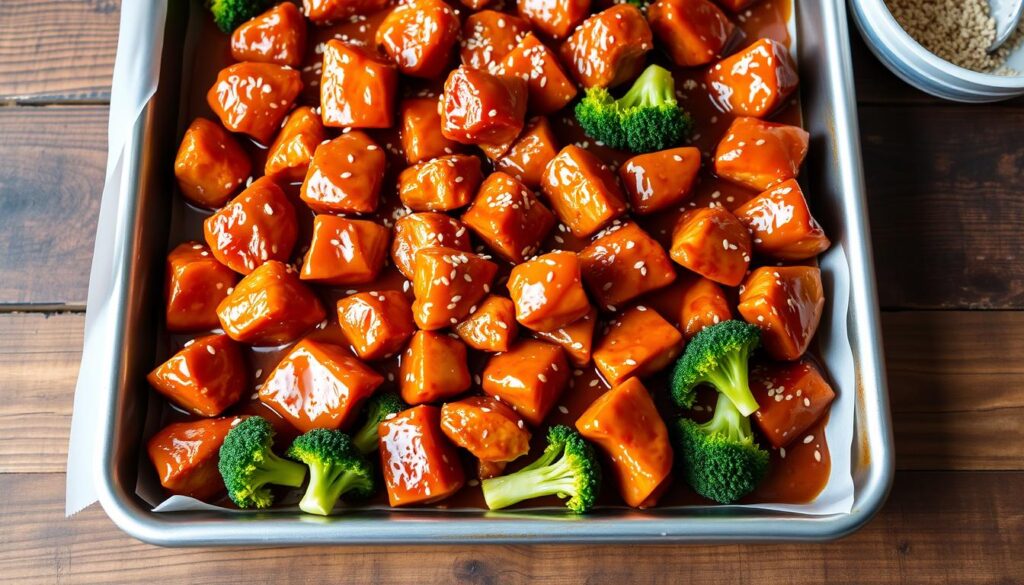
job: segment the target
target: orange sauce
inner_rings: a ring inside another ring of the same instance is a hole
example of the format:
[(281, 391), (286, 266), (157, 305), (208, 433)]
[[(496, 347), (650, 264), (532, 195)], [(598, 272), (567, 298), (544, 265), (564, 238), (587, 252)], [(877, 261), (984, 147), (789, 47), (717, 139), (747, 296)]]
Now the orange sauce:
[[(715, 147), (733, 118), (716, 110), (703, 84), (705, 67), (674, 70), (680, 102), (689, 111), (696, 125), (690, 143), (702, 150), (704, 167), (690, 203), (693, 207), (718, 201), (731, 210), (758, 194), (714, 177), (708, 166)], [(772, 450), (771, 472), (764, 482), (745, 502), (803, 503), (813, 500), (824, 487), (829, 475), (830, 457), (824, 434), (824, 420), (807, 432), (815, 437), (813, 443), (790, 445), (784, 458), (778, 450)], [(228, 36), (217, 31), (210, 18), (204, 18), (195, 62), (184, 67), (190, 83), (179, 125), (182, 130), (198, 115), (217, 120), (206, 103), (206, 93), (220, 69), (232, 63)], [(591, 364), (575, 371), (567, 388), (541, 429), (534, 429), (530, 454), (508, 465), (507, 472), (514, 471), (534, 459), (544, 446), (544, 433), (549, 425), (562, 424), (573, 426), (577, 417), (608, 388)], [(332, 38), (352, 39), (372, 43), (373, 34), (383, 15), (377, 14), (360, 21), (325, 27), (310, 26), (310, 44), (302, 74), (306, 86), (298, 105), (319, 106), (320, 61), (315, 45)], [(254, 388), (226, 414), (257, 414), (270, 420), (278, 431), (277, 446), (284, 447), (298, 434), (290, 425), (254, 397), (257, 389), (290, 348), (244, 348), (254, 375)], [(789, 44), (787, 25), (792, 0), (765, 0), (753, 6), (737, 24), (744, 34), (741, 47), (766, 36)], [(371, 290), (403, 290), (404, 279), (389, 262), (379, 279), (370, 285), (337, 288), (314, 286), (328, 310), (328, 324), (309, 334), (318, 339), (346, 346), (336, 322), (334, 307), (337, 300), (352, 293)], [(375, 219), (391, 227), (400, 205), (395, 188), (398, 173), (406, 166), (395, 128), (367, 132), (388, 152), (388, 168), (381, 205)], [(629, 156), (594, 144), (576, 125), (570, 108), (550, 118), (564, 144), (574, 142), (589, 149), (616, 169)], [(202, 241), (202, 220), (210, 213), (193, 207), (175, 196), (169, 250), (184, 240)], [(670, 285), (637, 301), (651, 307), (675, 324), (678, 320), (680, 298), (679, 285)], [(292, 260), (300, 265), (310, 239), (313, 214), (298, 198), (299, 184), (282, 185), (294, 203), (300, 222), (299, 243)], [(681, 211), (670, 210), (637, 220), (654, 237), (668, 247), (670, 231)], [(643, 382), (653, 392), (659, 410), (669, 422), (681, 414), (668, 397), (668, 371)], [(658, 507), (707, 503), (677, 478), (660, 499)], [(485, 508), (479, 488), (469, 485), (433, 508)], [(369, 364), (387, 378), (381, 390), (397, 390), (398, 357)], [(410, 96), (425, 92), (439, 93), (440, 81), (426, 82), (402, 77), (401, 96)], [(556, 229), (545, 246), (577, 251), (587, 243)], [(267, 148), (240, 136), (252, 159), (256, 177), (262, 174)], [(794, 98), (771, 120), (793, 124), (802, 122), (798, 98)], [(599, 505), (624, 506), (610, 477), (605, 482)], [(475, 378), (486, 364), (486, 356), (471, 351), (470, 366)], [(168, 339), (168, 357), (193, 336), (172, 335)], [(163, 422), (189, 419), (189, 415), (167, 405)], [(559, 500), (554, 497), (527, 502), (519, 507), (560, 506)], [(508, 267), (503, 268), (492, 289), (503, 293)], [(714, 401), (713, 391), (701, 390), (701, 403), (709, 410)], [(476, 463), (463, 451), (468, 478), (475, 476)], [(384, 490), (368, 504), (387, 505)], [(655, 54), (653, 60), (667, 66), (664, 56)], [(603, 330), (600, 322), (595, 335), (599, 337)], [(707, 413), (697, 412), (695, 418), (708, 417)], [(598, 318), (606, 322), (610, 315), (604, 314)], [(732, 300), (735, 307), (735, 290), (731, 290)], [(220, 504), (231, 506), (225, 498)]]

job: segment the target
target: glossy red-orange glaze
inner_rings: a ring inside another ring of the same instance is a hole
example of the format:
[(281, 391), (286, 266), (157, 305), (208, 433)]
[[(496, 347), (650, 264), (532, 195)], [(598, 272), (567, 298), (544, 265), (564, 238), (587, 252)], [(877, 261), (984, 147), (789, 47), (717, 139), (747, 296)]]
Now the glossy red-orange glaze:
[[(693, 117), (696, 126), (689, 145), (699, 150), (702, 168), (686, 201), (653, 214), (635, 218), (641, 227), (667, 249), (680, 210), (717, 203), (733, 210), (759, 193), (714, 177), (709, 159), (733, 117), (717, 110), (703, 86), (707, 67), (674, 70), (680, 101)], [(812, 443), (788, 446), (785, 459), (773, 449), (772, 470), (764, 484), (744, 501), (805, 502), (814, 498), (826, 484), (831, 463), (821, 420), (806, 432), (815, 436)], [(547, 426), (557, 424), (573, 425), (581, 413), (610, 388), (591, 365), (570, 367), (568, 383), (546, 417), (542, 429), (533, 433), (530, 454), (510, 463), (506, 471), (514, 471), (532, 460), (544, 446)], [(354, 20), (310, 27), (305, 66), (300, 69), (305, 86), (297, 104), (315, 107), (320, 105), (321, 66), (314, 47), (330, 39), (353, 40), (372, 47), (376, 30), (387, 11), (381, 11)], [(182, 129), (198, 115), (217, 120), (206, 103), (204, 90), (212, 86), (220, 69), (232, 63), (229, 37), (220, 33), (212, 23), (204, 20), (199, 41), (204, 46), (203, 59), (197, 59), (190, 72), (194, 90), (186, 99)], [(292, 346), (242, 349), (253, 374), (250, 388), (228, 414), (265, 416), (277, 430), (276, 446), (284, 448), (298, 432), (293, 426), (256, 398), (254, 394)], [(388, 158), (377, 210), (359, 219), (372, 219), (393, 228), (400, 204), (395, 189), (398, 173), (407, 166), (395, 117), (395, 128), (366, 130)], [(790, 0), (765, 0), (749, 7), (750, 15), (736, 25), (746, 35), (742, 45), (765, 36), (789, 44), (786, 20), (791, 9)], [(549, 117), (550, 133), (557, 140), (556, 149), (577, 142), (617, 171), (629, 155), (594, 144), (573, 122), (570, 110)], [(324, 306), (333, 307), (337, 301), (356, 292), (389, 290), (403, 291), (404, 278), (391, 262), (372, 283), (340, 287), (314, 286)], [(186, 204), (178, 204), (172, 218), (170, 247), (188, 240), (202, 240), (202, 219), (210, 213)], [(679, 278), (675, 283), (635, 300), (655, 310), (669, 322), (678, 325), (685, 282)], [(282, 187), (298, 212), (299, 242), (309, 242), (314, 214), (299, 200), (299, 184), (282, 182)], [(680, 481), (674, 482), (658, 500), (659, 507), (705, 503)], [(420, 81), (407, 84), (404, 78), (397, 98), (437, 99), (442, 84)], [(544, 241), (543, 249), (581, 250), (589, 241), (558, 228)], [(660, 374), (646, 381), (660, 412), (670, 417), (677, 411), (666, 397), (667, 374)], [(463, 487), (436, 507), (484, 507), (478, 487)], [(380, 390), (398, 391), (398, 356), (368, 364), (384, 378)], [(326, 326), (309, 328), (306, 338), (349, 347), (332, 316)], [(574, 332), (579, 321), (562, 333), (551, 333), (552, 341), (561, 337), (568, 346), (579, 343), (581, 355), (589, 355), (589, 338), (585, 331)], [(770, 117), (770, 121), (800, 125), (801, 115), (795, 95)], [(265, 164), (266, 148), (237, 134), (257, 170)], [(598, 505), (623, 505), (612, 483), (606, 485)], [(483, 352), (472, 352), (469, 366), (475, 379), (488, 362)], [(442, 242), (449, 247), (468, 238), (468, 230), (455, 237), (461, 226), (457, 222)], [(193, 335), (172, 335), (164, 357), (179, 349)], [(190, 415), (166, 406), (164, 422), (190, 420)], [(503, 282), (509, 268), (503, 264), (491, 294), (507, 295)], [(596, 316), (595, 340), (600, 338), (611, 314), (603, 311)], [(479, 462), (463, 452), (461, 468), (472, 475)], [(555, 497), (529, 502), (525, 505), (562, 505)], [(735, 289), (725, 289), (725, 295), (734, 307), (737, 300)], [(396, 256), (408, 258), (413, 251), (403, 244)], [(300, 261), (305, 248), (300, 243), (291, 260)], [(385, 493), (371, 500), (370, 504), (387, 504)], [(318, 0), (313, 5), (342, 4)], [(575, 356), (570, 347), (563, 348), (569, 358)], [(715, 403), (709, 393), (702, 404)], [(520, 337), (534, 335), (520, 328)], [(808, 194), (813, 211), (814, 193)], [(411, 286), (405, 293), (411, 299)], [(653, 60), (664, 63), (660, 55)], [(588, 343), (583, 354), (583, 339)]]

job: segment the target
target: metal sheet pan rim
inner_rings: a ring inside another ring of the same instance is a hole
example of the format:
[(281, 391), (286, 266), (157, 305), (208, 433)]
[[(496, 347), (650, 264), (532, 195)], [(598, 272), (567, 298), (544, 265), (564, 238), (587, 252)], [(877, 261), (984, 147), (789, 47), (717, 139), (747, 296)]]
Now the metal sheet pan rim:
[[(134, 484), (125, 480), (123, 448), (126, 440), (137, 441), (138, 437), (125, 437), (123, 422), (127, 376), (123, 350), (132, 324), (128, 303), (139, 292), (129, 276), (138, 268), (141, 236), (136, 197), (123, 197), (116, 236), (115, 293), (118, 310), (111, 323), (118, 333), (110, 353), (117, 367), (103, 396), (98, 487), (101, 504), (116, 526), (142, 541), (167, 546), (348, 544), (556, 543), (683, 542), (751, 542), (818, 541), (840, 538), (860, 528), (874, 516), (885, 501), (894, 473), (892, 442), (877, 301), (863, 185), (845, 6), (843, 0), (796, 0), (813, 3), (821, 21), (812, 23), (820, 32), (827, 68), (826, 83), (817, 90), (827, 94), (833, 161), (840, 190), (851, 280), (850, 329), (858, 370), (856, 441), (867, 445), (870, 458), (855, 477), (856, 497), (851, 513), (828, 516), (811, 516), (720, 508), (690, 509), (677, 513), (608, 512), (575, 519), (545, 519), (512, 514), (449, 515), (446, 519), (409, 512), (363, 513), (327, 519), (278, 514), (241, 515), (202, 513), (154, 514), (134, 495)], [(135, 128), (127, 162), (131, 193), (140, 193), (146, 133), (157, 113), (151, 103)]]

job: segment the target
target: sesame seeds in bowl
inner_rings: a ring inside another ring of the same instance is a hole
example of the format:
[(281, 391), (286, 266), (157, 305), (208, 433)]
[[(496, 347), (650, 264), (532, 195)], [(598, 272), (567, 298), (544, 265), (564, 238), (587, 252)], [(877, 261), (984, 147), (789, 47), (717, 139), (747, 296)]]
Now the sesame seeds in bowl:
[[(995, 24), (987, 13), (987, 0), (849, 0), (856, 24), (870, 49), (892, 72), (908, 83), (934, 96), (960, 102), (992, 102), (1024, 95), (1024, 33), (1019, 33), (1004, 52), (989, 57), (984, 50), (994, 36)], [(992, 0), (996, 8), (1006, 0)]]

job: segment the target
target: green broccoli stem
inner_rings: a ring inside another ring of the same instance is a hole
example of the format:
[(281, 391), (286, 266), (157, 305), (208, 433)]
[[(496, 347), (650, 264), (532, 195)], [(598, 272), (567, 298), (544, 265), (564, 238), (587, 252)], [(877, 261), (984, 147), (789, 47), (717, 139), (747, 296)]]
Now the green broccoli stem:
[(620, 107), (627, 108), (644, 106), (653, 107), (664, 105), (668, 103), (675, 104), (676, 100), (674, 94), (675, 84), (671, 72), (664, 68), (656, 65), (651, 65), (638, 77), (632, 86), (623, 97), (617, 100)]
[(306, 466), (280, 457), (268, 450), (261, 461), (257, 463), (257, 468), (252, 476), (256, 480), (262, 485), (271, 484), (293, 487), (300, 487), (305, 480)]
[(759, 406), (749, 387), (748, 372), (749, 351), (745, 350), (731, 353), (723, 358), (723, 362), (720, 367), (707, 374), (707, 382), (715, 386), (718, 391), (729, 398), (743, 416), (748, 416), (758, 410)]
[(365, 454), (372, 452), (378, 449), (379, 445), (378, 423), (371, 424), (367, 423), (351, 438), (354, 445), (360, 453)]
[(522, 501), (548, 495), (556, 494), (560, 496), (575, 495), (576, 480), (568, 458), (564, 456), (552, 464), (541, 466), (530, 466), (512, 474), (484, 480), (482, 484), (482, 491), (488, 508), (492, 510), (502, 509)]
[(741, 414), (730, 398), (723, 394), (719, 394), (712, 419), (699, 427), (707, 434), (720, 434), (735, 442), (746, 442), (752, 440), (752, 432), (749, 418)]
[(341, 495), (355, 488), (360, 479), (357, 474), (346, 471), (342, 466), (314, 464), (310, 468), (310, 483), (304, 495), (299, 504), (300, 509), (308, 513), (326, 516), (330, 514)]

